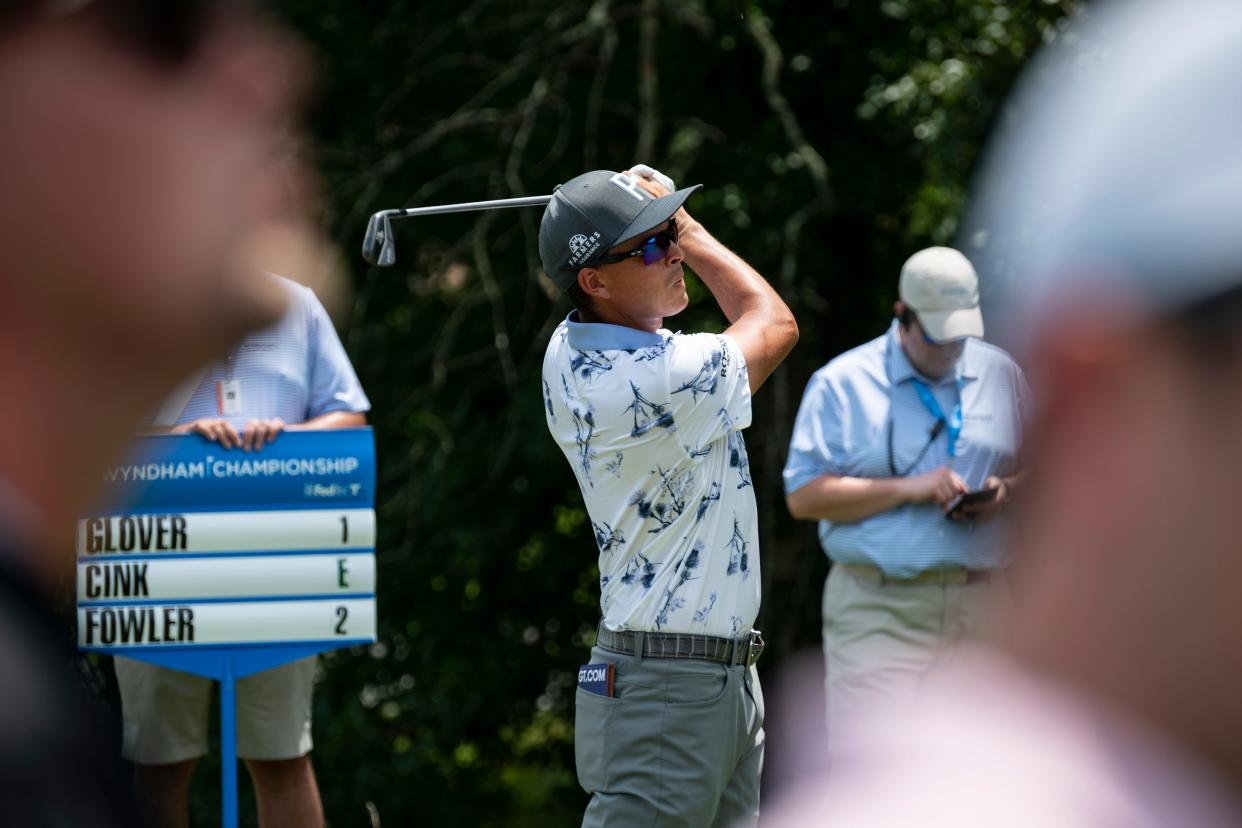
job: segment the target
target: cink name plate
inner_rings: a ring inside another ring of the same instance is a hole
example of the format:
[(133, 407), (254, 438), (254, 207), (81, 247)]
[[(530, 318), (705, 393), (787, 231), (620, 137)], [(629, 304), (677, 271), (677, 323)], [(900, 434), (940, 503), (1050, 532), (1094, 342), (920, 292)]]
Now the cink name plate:
[(135, 600), (182, 601), (215, 598), (246, 598), (368, 593), (375, 592), (375, 556), (367, 554), (331, 554), (214, 558), (151, 559), (118, 561), (92, 560), (79, 561), (77, 568), (77, 592), (79, 604), (123, 603)]

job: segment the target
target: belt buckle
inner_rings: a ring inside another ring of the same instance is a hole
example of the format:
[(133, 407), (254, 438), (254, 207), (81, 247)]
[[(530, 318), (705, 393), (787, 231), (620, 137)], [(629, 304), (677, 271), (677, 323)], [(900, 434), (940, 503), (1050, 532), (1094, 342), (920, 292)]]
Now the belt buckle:
[(759, 630), (752, 630), (747, 645), (746, 665), (748, 668), (754, 665), (762, 653), (765, 646), (764, 638)]

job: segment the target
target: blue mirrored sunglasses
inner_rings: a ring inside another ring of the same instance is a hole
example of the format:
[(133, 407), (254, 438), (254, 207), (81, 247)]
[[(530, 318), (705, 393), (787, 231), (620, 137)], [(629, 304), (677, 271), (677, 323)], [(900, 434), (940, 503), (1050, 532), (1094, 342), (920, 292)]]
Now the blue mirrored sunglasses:
[(678, 241), (678, 232), (676, 222), (670, 220), (668, 227), (647, 237), (638, 247), (632, 250), (602, 257), (584, 263), (578, 267), (594, 267), (621, 262), (631, 258), (642, 256), (644, 266), (653, 265), (665, 259), (672, 244)]

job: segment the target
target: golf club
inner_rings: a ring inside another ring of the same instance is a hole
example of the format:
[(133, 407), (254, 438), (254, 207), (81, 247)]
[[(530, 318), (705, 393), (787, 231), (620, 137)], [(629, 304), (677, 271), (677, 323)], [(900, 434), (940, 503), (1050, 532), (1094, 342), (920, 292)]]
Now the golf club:
[(381, 267), (387, 267), (395, 264), (395, 250), (391, 220), (426, 215), (545, 205), (552, 199), (550, 195), (495, 200), (422, 207), (381, 210), (373, 214), (368, 222), (362, 247), (363, 258), (369, 263)]

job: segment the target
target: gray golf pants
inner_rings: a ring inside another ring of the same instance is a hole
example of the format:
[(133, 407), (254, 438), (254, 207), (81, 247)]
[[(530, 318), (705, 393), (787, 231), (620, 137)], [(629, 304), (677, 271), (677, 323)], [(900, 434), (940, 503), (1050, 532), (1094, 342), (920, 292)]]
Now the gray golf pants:
[(763, 698), (755, 668), (684, 659), (641, 659), (594, 647), (590, 662), (616, 664), (615, 695), (609, 698), (580, 689), (576, 691), (575, 738), (578, 781), (592, 797), (584, 816), (582, 827), (684, 826), (688, 828), (756, 826), (758, 822), (760, 781), (764, 749)]

